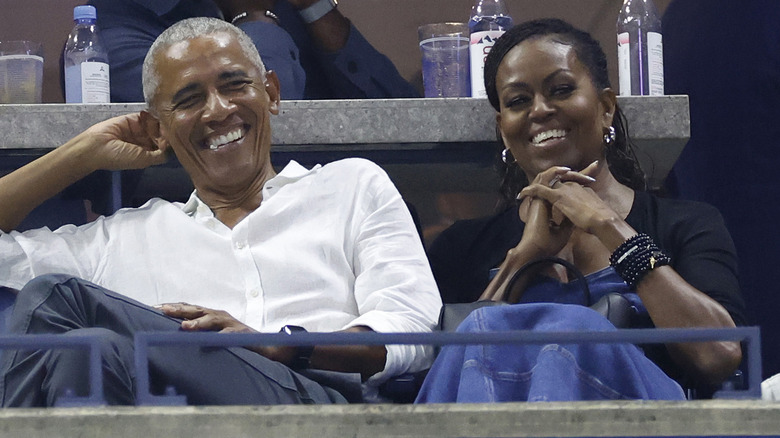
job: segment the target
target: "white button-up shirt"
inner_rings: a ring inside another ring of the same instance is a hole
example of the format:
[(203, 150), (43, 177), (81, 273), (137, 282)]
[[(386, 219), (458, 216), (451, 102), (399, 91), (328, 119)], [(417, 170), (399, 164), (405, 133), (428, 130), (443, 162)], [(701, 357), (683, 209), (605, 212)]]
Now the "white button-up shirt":
[[(217, 220), (210, 209), (194, 193), (186, 204), (154, 199), (135, 209), (126, 209), (82, 226), (65, 226), (53, 231), (42, 229), (0, 235), (0, 284), (18, 289), (35, 276), (48, 273), (66, 273), (78, 276), (150, 305), (169, 302), (186, 302), (229, 312), (234, 317), (259, 331), (276, 332), (285, 324), (301, 325), (310, 331), (333, 331), (364, 324), (378, 332), (430, 332), (437, 320), (441, 302), (422, 245), (406, 205), (386, 174), (377, 165), (362, 159), (348, 159), (307, 170), (293, 161), (264, 185), (262, 205), (231, 229)], [(385, 370), (371, 379), (375, 381), (405, 372), (423, 369), (430, 364), (430, 347), (389, 344)]]

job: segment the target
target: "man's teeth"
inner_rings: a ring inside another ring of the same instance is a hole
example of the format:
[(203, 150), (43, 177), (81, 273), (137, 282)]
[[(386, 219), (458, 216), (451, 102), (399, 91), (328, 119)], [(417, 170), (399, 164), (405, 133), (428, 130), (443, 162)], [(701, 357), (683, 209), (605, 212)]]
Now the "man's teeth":
[(566, 135), (566, 130), (555, 129), (557, 130), (551, 130), (543, 132), (538, 134), (532, 138), (532, 143), (537, 144), (541, 143), (549, 139), (554, 138), (560, 138)]
[(213, 139), (209, 147), (212, 150), (217, 150), (218, 148), (236, 140), (242, 137), (244, 134), (242, 129), (239, 129)]

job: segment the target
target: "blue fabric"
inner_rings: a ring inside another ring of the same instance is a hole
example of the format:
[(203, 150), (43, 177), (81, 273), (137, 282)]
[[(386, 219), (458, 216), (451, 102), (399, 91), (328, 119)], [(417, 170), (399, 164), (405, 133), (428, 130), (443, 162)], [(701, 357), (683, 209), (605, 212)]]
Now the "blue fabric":
[(7, 331), (7, 327), (8, 321), (13, 310), (14, 303), (16, 298), (16, 291), (7, 287), (0, 286), (0, 334), (5, 334)]
[[(387, 57), (380, 53), (352, 26), (346, 46), (336, 53), (327, 53), (317, 49), (297, 11), (287, 1), (277, 0), (274, 11), (280, 19), (281, 27), (270, 23), (243, 22), (239, 25), (255, 43), (267, 68), (276, 72), (280, 80), (283, 99), (379, 98), (417, 97), (418, 93), (399, 73)], [(211, 0), (140, 0), (128, 1), (106, 0), (91, 0), (87, 3), (96, 6), (101, 34), (109, 52), (112, 102), (143, 102), (141, 74), (143, 60), (152, 43), (166, 28), (183, 19), (200, 16), (221, 17), (221, 12)]]
[(618, 274), (611, 266), (585, 276), (590, 292), (590, 299), (586, 301), (583, 284), (577, 279), (566, 284), (545, 276), (537, 276), (533, 282), (528, 286), (521, 299), (520, 303), (544, 303), (577, 304), (589, 306), (610, 293), (618, 293), (627, 298), (640, 313), (647, 313), (638, 295), (630, 289), (623, 279)]
[[(443, 348), (427, 376), (415, 403), (542, 401), (563, 401), (633, 399), (685, 400), (682, 388), (651, 361), (634, 344), (612, 344), (484, 345), (448, 346)], [(573, 331), (610, 331), (616, 328), (596, 312), (584, 306), (567, 304), (534, 303), (482, 308), (471, 313), (458, 328), (457, 332), (482, 332), (516, 330), (530, 330), (560, 332)]]

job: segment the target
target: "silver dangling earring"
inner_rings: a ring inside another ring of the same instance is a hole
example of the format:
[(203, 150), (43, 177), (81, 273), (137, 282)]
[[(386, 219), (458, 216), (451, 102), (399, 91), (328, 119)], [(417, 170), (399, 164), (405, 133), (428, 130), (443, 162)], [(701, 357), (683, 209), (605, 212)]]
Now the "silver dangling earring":
[(502, 160), (505, 164), (509, 165), (515, 163), (516, 161), (512, 155), (511, 160), (510, 162), (508, 157), (512, 153), (507, 149), (509, 148), (506, 148), (502, 151), (501, 156)]
[(613, 144), (616, 140), (616, 131), (614, 127), (610, 126), (608, 129), (608, 133), (604, 134), (603, 138), (604, 144), (608, 146)]

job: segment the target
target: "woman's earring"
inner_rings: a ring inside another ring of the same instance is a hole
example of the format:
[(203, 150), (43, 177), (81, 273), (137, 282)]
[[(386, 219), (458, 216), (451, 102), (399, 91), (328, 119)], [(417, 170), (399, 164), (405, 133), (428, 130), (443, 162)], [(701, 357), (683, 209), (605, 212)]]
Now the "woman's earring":
[(510, 160), (510, 156), (511, 152), (506, 147), (502, 152), (501, 154), (502, 160), (505, 164), (512, 164), (516, 162), (516, 161), (512, 155), (511, 158), (511, 162)]
[(604, 134), (603, 140), (605, 145), (609, 146), (613, 144), (616, 140), (616, 131), (614, 127), (610, 126), (608, 129), (608, 133)]

